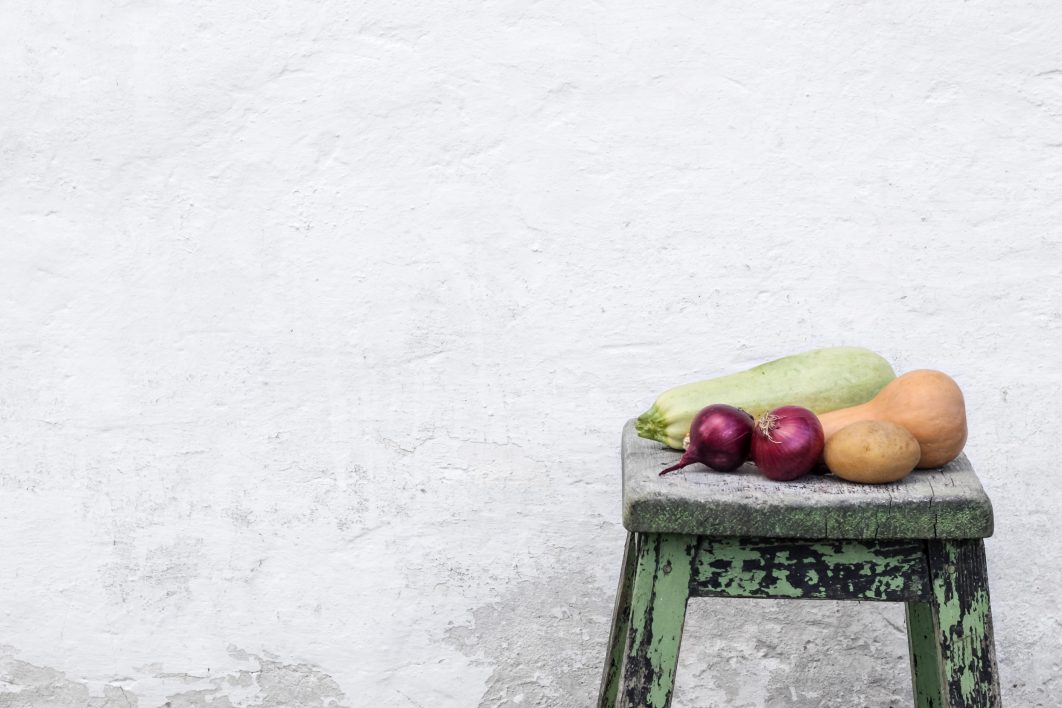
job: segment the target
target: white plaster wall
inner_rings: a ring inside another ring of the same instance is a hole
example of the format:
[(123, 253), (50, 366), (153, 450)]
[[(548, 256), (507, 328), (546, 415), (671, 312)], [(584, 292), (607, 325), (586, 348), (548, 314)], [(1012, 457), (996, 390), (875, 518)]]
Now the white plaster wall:
[[(818, 346), (857, 343), (884, 353), (900, 370), (931, 366), (953, 373), (966, 392), (972, 432), (967, 450), (996, 505), (997, 534), (987, 542), (1004, 697), (1009, 706), (1061, 706), (1057, 430), (1062, 329), (1062, 7), (1051, 2), (570, 3), (3, 2), (0, 15), (0, 707), (167, 706), (587, 706), (595, 693), (621, 550), (617, 445), (620, 427), (665, 388)], [(910, 701), (901, 609), (874, 605), (699, 601), (691, 604), (675, 706), (897, 706)]]

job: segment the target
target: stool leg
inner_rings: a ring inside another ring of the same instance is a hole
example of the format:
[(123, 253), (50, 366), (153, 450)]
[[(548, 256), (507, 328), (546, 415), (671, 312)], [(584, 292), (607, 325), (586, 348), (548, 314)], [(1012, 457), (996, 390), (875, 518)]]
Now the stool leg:
[(602, 676), (598, 700), (598, 708), (615, 708), (620, 676), (622, 671), (623, 653), (627, 637), (631, 608), (631, 590), (634, 580), (636, 566), (635, 535), (629, 531), (624, 549), (620, 577), (614, 607), (605, 664)]
[(950, 708), (998, 708), (1001, 704), (995, 655), (984, 546), (980, 539), (933, 541), (928, 542), (928, 556), (933, 593), (932, 612), (939, 649), (944, 705)]
[(666, 708), (670, 705), (687, 602), (690, 594), (690, 581), (697, 548), (697, 536), (654, 534), (638, 534), (635, 575), (631, 596), (631, 610), (623, 669), (623, 680), (620, 698), (620, 708)]
[(942, 693), (940, 661), (932, 605), (922, 602), (906, 602), (906, 619), (914, 700), (915, 708), (942, 708), (944, 704)]

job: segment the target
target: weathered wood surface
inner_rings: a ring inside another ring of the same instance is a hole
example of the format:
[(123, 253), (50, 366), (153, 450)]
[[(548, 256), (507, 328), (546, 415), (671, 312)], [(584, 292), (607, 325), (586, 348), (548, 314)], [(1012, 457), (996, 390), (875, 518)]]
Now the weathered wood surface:
[(930, 594), (924, 542), (904, 540), (872, 541), (829, 541), (817, 542), (790, 540), (733, 538), (702, 538), (699, 544), (691, 587), (692, 596), (894, 601), (925, 600)]
[(693, 562), (697, 548), (696, 539), (687, 536), (662, 534), (639, 534), (636, 541), (637, 558), (630, 604), (631, 608), (619, 702), (620, 708), (665, 708), (670, 706), (687, 603)]
[(906, 620), (909, 651), (909, 659), (915, 708), (940, 708), (944, 706), (942, 675), (940, 663), (939, 649), (931, 604), (927, 602), (907, 602), (906, 607)]
[(944, 705), (948, 708), (998, 708), (1001, 704), (995, 653), (984, 546), (981, 540), (929, 541), (928, 556), (933, 597), (931, 603), (936, 639), (939, 646)]
[(688, 597), (704, 596), (725, 597), (905, 601), (913, 688), (916, 708), (997, 708), (1001, 706), (983, 540), (869, 540), (741, 538), (631, 532), (628, 536), (599, 698), (598, 708), (666, 707), (670, 705)]
[(852, 484), (831, 475), (806, 477), (790, 482), (774, 482), (760, 475), (751, 463), (732, 473), (719, 473), (697, 464), (659, 478), (659, 471), (677, 460), (681, 453), (637, 436), (632, 420), (625, 426), (622, 441), (623, 490), (623, 522), (630, 531), (718, 536), (747, 536), (834, 539), (937, 539), (983, 538), (993, 534), (992, 506), (968, 460), (962, 455), (942, 469), (917, 470), (900, 482), (883, 485)]
[(599, 691), (598, 708), (615, 708), (617, 693), (622, 673), (624, 650), (628, 636), (631, 607), (631, 595), (637, 564), (637, 552), (635, 546), (635, 534), (629, 531), (624, 549), (620, 577), (615, 602), (606, 658)]

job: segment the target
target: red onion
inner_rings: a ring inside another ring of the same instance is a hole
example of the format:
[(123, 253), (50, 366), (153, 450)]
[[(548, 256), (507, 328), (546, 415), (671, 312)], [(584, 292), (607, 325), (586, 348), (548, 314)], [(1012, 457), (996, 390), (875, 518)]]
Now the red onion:
[(726, 404), (715, 404), (703, 408), (692, 420), (688, 446), (678, 463), (660, 472), (661, 476), (667, 473), (698, 462), (718, 471), (731, 471), (740, 466), (748, 459), (754, 422), (753, 417), (743, 410)]
[(764, 475), (773, 480), (782, 481), (793, 480), (810, 472), (820, 460), (824, 446), (824, 435), (821, 423), (813, 412), (800, 406), (783, 406), (766, 413), (756, 421), (751, 448), (752, 459)]

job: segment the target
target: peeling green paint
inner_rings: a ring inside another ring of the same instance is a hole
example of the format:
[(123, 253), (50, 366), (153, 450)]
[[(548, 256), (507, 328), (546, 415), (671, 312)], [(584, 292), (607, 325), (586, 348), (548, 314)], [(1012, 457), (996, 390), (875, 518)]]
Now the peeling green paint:
[(636, 563), (635, 533), (628, 533), (623, 555), (621, 573), (613, 614), (613, 621), (608, 643), (608, 653), (603, 671), (598, 701), (599, 708), (614, 708), (623, 667), (623, 658), (629, 627), (631, 608), (631, 590), (635, 579)]
[[(636, 533), (630, 596), (630, 624), (627, 633), (620, 706), (663, 708), (670, 704), (687, 599), (692, 596), (856, 599), (906, 602), (913, 689), (917, 708), (995, 708), (1000, 706), (983, 544), (980, 539), (951, 541), (927, 540), (817, 540), (716, 537)], [(598, 706), (612, 708), (605, 679)], [(617, 600), (617, 612), (625, 607), (623, 600)]]
[(696, 596), (859, 599), (898, 601), (923, 597), (928, 593), (923, 544), (910, 541), (840, 541), (818, 542), (777, 539), (707, 538), (701, 540), (691, 590)]
[(947, 698), (953, 706), (995, 707), (1001, 704), (995, 662), (993, 633), (983, 543), (978, 541), (930, 542), (928, 551), (931, 570), (937, 640), (940, 644), (942, 681), (947, 685)]
[(944, 705), (942, 695), (942, 675), (940, 665), (939, 648), (933, 616), (933, 608), (929, 602), (907, 602), (906, 607), (906, 618), (913, 693), (916, 708), (940, 708)]
[(637, 537), (637, 561), (631, 597), (631, 618), (624, 670), (624, 685), (619, 705), (626, 707), (645, 706), (653, 708), (665, 708), (670, 702), (690, 587), (691, 568), (697, 546), (696, 537), (682, 535), (644, 534)]

